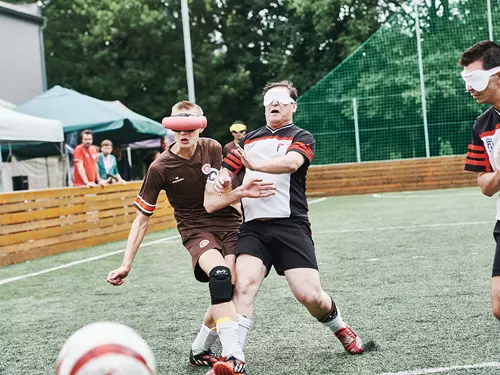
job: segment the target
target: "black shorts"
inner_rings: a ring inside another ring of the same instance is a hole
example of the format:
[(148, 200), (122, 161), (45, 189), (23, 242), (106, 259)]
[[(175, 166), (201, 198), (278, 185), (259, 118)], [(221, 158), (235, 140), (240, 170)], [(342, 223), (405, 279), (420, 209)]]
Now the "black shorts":
[(318, 269), (314, 246), (311, 233), (310, 224), (306, 219), (286, 218), (281, 219), (259, 220), (253, 220), (242, 224), (236, 247), (236, 257), (240, 254), (249, 254), (262, 260), (267, 270), (267, 275), (273, 265), (278, 275), (284, 275), (284, 271), (297, 268), (307, 268)]
[(496, 242), (496, 250), (493, 264), (493, 268), (492, 277), (500, 276), (500, 225), (500, 221), (497, 221), (494, 230), (493, 234)]

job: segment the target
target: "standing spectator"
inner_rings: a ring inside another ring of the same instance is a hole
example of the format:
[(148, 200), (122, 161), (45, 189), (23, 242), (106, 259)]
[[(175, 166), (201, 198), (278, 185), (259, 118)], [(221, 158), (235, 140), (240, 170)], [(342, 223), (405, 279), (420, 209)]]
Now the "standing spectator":
[(97, 149), (92, 145), (93, 141), (93, 132), (90, 130), (85, 130), (81, 132), (81, 143), (74, 150), (73, 156), (74, 162), (74, 175), (73, 186), (96, 186), (96, 182), (102, 185), (105, 185), (105, 181), (101, 180), (97, 172)]
[(125, 182), (120, 175), (118, 168), (117, 161), (115, 156), (111, 154), (113, 147), (113, 143), (109, 140), (103, 140), (101, 143), (101, 152), (98, 157), (98, 167), (100, 179), (105, 180), (109, 184), (116, 182), (121, 183), (125, 183)]
[[(233, 121), (233, 123), (229, 129), (232, 132), (233, 140), (226, 144), (223, 149), (223, 157), (226, 157), (229, 152), (237, 146), (246, 134), (246, 130), (247, 128), (245, 124), (241, 121)], [(241, 185), (244, 177), (244, 169), (238, 174), (232, 176), (232, 189)]]
[(117, 147), (113, 149), (113, 153), (116, 158), (117, 161), (118, 171), (123, 180), (127, 181), (131, 181), (132, 179), (132, 170), (127, 158), (123, 156), (122, 148), (118, 147)]

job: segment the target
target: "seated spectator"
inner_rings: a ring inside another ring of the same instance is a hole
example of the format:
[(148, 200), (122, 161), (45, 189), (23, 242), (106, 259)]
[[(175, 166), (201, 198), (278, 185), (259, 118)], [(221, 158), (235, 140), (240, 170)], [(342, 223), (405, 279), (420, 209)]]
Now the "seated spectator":
[(109, 140), (103, 140), (101, 143), (101, 152), (98, 157), (98, 163), (99, 175), (101, 179), (107, 181), (105, 182), (109, 184), (116, 183), (126, 183), (122, 178), (118, 170), (117, 158), (113, 155), (111, 153), (113, 149), (113, 143)]

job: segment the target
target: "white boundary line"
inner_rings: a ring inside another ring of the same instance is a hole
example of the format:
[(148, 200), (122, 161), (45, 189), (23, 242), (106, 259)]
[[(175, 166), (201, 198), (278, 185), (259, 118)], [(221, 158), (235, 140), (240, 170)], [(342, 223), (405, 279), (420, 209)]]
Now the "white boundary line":
[(407, 371), (403, 371), (392, 373), (383, 373), (378, 375), (419, 375), (439, 373), (447, 372), (455, 370), (471, 369), (490, 368), (495, 368), (500, 369), (500, 362), (491, 362), (489, 363), (484, 363), (469, 365), (463, 365), (447, 367), (433, 368), (420, 369)]
[(481, 194), (477, 192), (472, 192), (468, 194), (467, 193), (447, 194), (396, 194), (392, 193), (380, 194), (372, 194), (372, 198), (385, 199), (407, 199), (405, 198), (413, 199), (432, 198), (461, 197), (475, 197), (482, 198)]
[(313, 199), (315, 200), (308, 201), (308, 204), (312, 204), (322, 202), (328, 199), (328, 197), (322, 197), (324, 198)]
[[(62, 269), (73, 267), (73, 266), (93, 261), (101, 259), (125, 252), (125, 249), (121, 249), (115, 251), (91, 257), (68, 263), (55, 267), (46, 269), (36, 272), (29, 274), (14, 277), (2, 280), (0, 280), (0, 285), (9, 283), (44, 274), (56, 271)], [(145, 247), (174, 240), (180, 237), (176, 235), (144, 243), (140, 247)]]
[(313, 236), (317, 234), (347, 233), (364, 232), (373, 232), (391, 230), (417, 229), (420, 228), (434, 228), (456, 226), (481, 225), (489, 224), (493, 225), (494, 221), (484, 221), (480, 222), (473, 222), (451, 223), (447, 223), (425, 224), (420, 225), (398, 226), (379, 227), (371, 228), (367, 228), (351, 229), (341, 230), (319, 231), (313, 231)]

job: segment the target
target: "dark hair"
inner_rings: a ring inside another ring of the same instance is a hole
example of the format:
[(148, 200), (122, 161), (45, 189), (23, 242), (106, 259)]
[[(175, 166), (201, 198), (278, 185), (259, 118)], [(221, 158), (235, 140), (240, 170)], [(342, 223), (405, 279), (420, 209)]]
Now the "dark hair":
[(297, 99), (298, 95), (298, 91), (294, 86), (292, 82), (288, 80), (284, 80), (277, 82), (273, 82), (266, 84), (266, 85), (263, 90), (263, 94), (265, 95), (270, 89), (277, 87), (283, 87), (288, 89), (291, 98), (295, 100)]
[(107, 139), (106, 139), (102, 141), (100, 147), (101, 145), (101, 148), (105, 146), (110, 146), (112, 147), (113, 145), (111, 141)]
[(487, 41), (482, 41), (475, 44), (471, 47), (466, 50), (462, 55), (459, 61), (459, 65), (464, 67), (469, 65), (479, 60), (482, 60), (483, 69), (488, 70), (495, 67), (500, 66), (500, 45), (492, 41), (486, 40)]
[(84, 135), (89, 135), (87, 134), (93, 135), (93, 132), (91, 130), (87, 129), (85, 130), (83, 130), (80, 135), (82, 140), (83, 138)]

